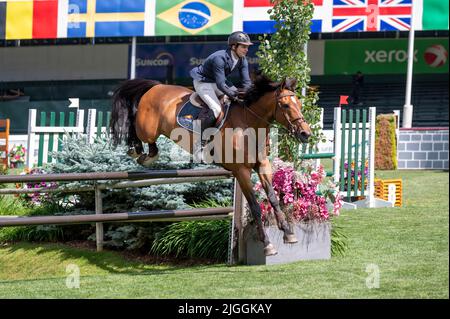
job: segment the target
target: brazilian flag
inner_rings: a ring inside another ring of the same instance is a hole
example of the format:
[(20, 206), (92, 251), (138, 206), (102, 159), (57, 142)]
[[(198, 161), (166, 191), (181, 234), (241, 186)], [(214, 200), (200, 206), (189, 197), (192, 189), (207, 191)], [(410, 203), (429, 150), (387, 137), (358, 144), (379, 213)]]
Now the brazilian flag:
[(211, 35), (228, 34), (232, 32), (232, 25), (233, 1), (227, 0), (158, 0), (156, 3), (156, 17), (155, 36), (168, 35)]

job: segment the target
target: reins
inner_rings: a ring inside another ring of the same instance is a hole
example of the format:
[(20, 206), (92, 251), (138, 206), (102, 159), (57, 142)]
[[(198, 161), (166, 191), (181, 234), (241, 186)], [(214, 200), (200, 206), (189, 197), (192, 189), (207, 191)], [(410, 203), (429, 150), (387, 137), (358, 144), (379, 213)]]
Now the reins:
[[(291, 121), (286, 114), (283, 109), (280, 102), (280, 99), (285, 97), (296, 96), (296, 94), (295, 93), (290, 91), (287, 93), (280, 94), (280, 92), (278, 88), (275, 93), (276, 97), (276, 108), (280, 108), (280, 109), (282, 113), (289, 125), (288, 131), (293, 137), (294, 135), (296, 130), (294, 124), (294, 123), (298, 121), (305, 122), (304, 118), (303, 116), (299, 116), (299, 117)], [(245, 106), (244, 105), (246, 123), (247, 121), (247, 110), (249, 111), (256, 117), (263, 121), (269, 125), (272, 123), (268, 121), (260, 116), (249, 107)]]

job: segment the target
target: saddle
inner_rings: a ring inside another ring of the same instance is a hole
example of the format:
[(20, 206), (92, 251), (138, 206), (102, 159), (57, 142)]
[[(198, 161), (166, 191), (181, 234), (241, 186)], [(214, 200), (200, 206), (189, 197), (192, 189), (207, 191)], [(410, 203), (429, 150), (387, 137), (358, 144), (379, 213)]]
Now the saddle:
[[(210, 110), (208, 106), (195, 91), (189, 96), (189, 100), (192, 105), (199, 108), (205, 108), (208, 110)], [(225, 105), (228, 99), (227, 95), (223, 95), (219, 97), (219, 99), (221, 106), (221, 112), (219, 116), (216, 121), (215, 126), (217, 127), (221, 122), (224, 116), (224, 111)]]
[[(179, 125), (193, 132), (193, 121), (197, 119), (200, 113), (206, 112), (212, 114), (212, 111), (196, 92), (193, 92), (182, 107), (177, 115), (177, 121)], [(222, 126), (228, 112), (230, 104), (226, 102), (228, 98), (226, 95), (221, 95), (219, 99), (222, 108), (221, 112), (214, 125), (218, 130)]]

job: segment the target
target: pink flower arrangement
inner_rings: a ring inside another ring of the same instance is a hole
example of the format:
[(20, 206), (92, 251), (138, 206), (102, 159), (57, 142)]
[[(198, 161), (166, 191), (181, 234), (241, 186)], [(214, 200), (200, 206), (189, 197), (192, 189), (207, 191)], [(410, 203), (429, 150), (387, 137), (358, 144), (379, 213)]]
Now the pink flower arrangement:
[[(330, 215), (338, 215), (342, 206), (342, 197), (339, 193), (338, 188), (330, 181), (325, 180), (326, 174), (322, 165), (315, 169), (312, 165), (312, 161), (304, 161), (299, 171), (295, 171), (292, 164), (283, 162), (279, 159), (275, 159), (273, 163), (273, 180), (272, 184), (275, 192), (279, 200), (281, 209), (286, 213), (288, 219), (294, 222), (307, 221), (326, 221), (330, 219)], [(258, 182), (254, 188), (257, 193), (258, 198), (262, 200), (260, 204), (263, 221), (267, 220), (269, 214), (273, 213), (273, 210), (265, 195), (260, 183)], [(327, 197), (333, 204), (333, 208), (329, 210), (327, 206)]]

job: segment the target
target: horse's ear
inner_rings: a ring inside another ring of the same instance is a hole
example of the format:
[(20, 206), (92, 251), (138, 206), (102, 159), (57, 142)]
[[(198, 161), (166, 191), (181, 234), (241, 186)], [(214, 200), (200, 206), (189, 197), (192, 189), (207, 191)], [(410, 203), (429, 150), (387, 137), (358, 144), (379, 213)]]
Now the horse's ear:
[(281, 87), (283, 88), (281, 89), (287, 89), (291, 91), (295, 91), (297, 87), (297, 79), (293, 78), (288, 78), (284, 80)]

